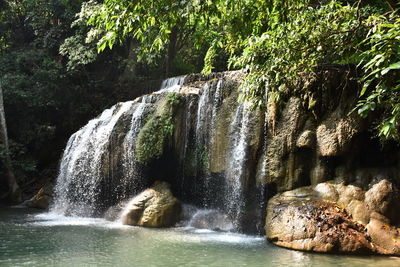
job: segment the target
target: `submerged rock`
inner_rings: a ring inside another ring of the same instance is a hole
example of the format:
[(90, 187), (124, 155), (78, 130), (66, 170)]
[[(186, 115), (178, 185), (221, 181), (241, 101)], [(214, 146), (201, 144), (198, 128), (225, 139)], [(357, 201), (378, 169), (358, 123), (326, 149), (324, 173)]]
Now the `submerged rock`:
[(106, 220), (110, 221), (114, 221), (119, 219), (121, 215), (121, 213), (124, 208), (128, 203), (128, 201), (123, 201), (121, 202), (108, 208), (106, 212), (105, 212), (103, 216)]
[(217, 231), (232, 231), (234, 228), (234, 224), (226, 214), (222, 214), (222, 213), (216, 210), (198, 210), (193, 216), (190, 221), (189, 220), (188, 226), (201, 229), (209, 229)]
[(268, 204), (265, 230), (268, 240), (279, 246), (300, 250), (319, 252), (342, 253), (369, 254), (400, 255), (400, 247), (397, 243), (400, 228), (395, 227), (400, 222), (393, 211), (399, 205), (398, 196), (398, 191), (393, 184), (386, 180), (383, 180), (366, 192), (360, 188), (352, 185), (321, 183), (314, 187), (304, 187), (277, 195), (270, 200)]
[(147, 189), (129, 201), (122, 214), (122, 223), (128, 225), (151, 227), (155, 228), (172, 226), (180, 220), (181, 206), (180, 201), (173, 196), (168, 183), (164, 182), (156, 182), (151, 188)]

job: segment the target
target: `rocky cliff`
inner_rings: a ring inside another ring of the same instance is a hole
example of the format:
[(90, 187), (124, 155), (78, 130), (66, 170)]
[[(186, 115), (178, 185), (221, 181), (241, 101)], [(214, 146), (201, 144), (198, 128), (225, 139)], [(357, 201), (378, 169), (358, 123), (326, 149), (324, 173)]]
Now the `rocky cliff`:
[(359, 89), (356, 80), (355, 70), (341, 66), (332, 66), (320, 69), (316, 77), (307, 77), (296, 91), (303, 90), (302, 98), (295, 96), (296, 92), (288, 99), (281, 112), (277, 114), (271, 114), (269, 120), (274, 125), (268, 128), (267, 148), (265, 154), (268, 167), (265, 182), (280, 192), (307, 185), (315, 185), (321, 182), (332, 180), (342, 181), (346, 183), (354, 183), (367, 190), (370, 183), (375, 183), (383, 179), (399, 181), (399, 150), (397, 145), (393, 144), (382, 145), (375, 135), (372, 122), (360, 118), (357, 113), (352, 111), (355, 106)]
[(364, 121), (353, 111), (359, 89), (355, 80), (356, 76), (355, 70), (341, 66), (331, 66), (327, 68), (321, 68), (316, 77), (305, 79), (303, 84), (299, 84), (297, 91), (304, 90), (301, 98), (296, 96), (296, 91), (287, 101), (280, 113), (268, 116), (271, 126), (268, 130), (267, 146), (264, 157), (266, 161), (266, 175), (258, 179), (265, 179), (268, 188), (279, 193), (268, 202), (266, 229), (267, 238), (277, 245), (290, 248), (320, 252), (399, 254), (399, 248), (397, 244), (399, 220), (396, 212), (400, 197), (397, 187), (399, 182), (399, 148), (397, 144), (391, 143), (382, 144), (374, 135), (372, 118)]

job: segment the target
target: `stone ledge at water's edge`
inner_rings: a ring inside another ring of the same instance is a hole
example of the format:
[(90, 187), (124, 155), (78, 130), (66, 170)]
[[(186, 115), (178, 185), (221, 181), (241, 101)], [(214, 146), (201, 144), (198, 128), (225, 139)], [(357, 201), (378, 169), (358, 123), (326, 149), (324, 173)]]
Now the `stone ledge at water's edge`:
[(400, 255), (400, 237), (399, 232), (400, 228), (396, 228), (400, 222), (400, 217), (398, 211), (400, 207), (400, 201), (399, 192), (394, 185), (386, 180), (382, 180), (366, 192), (360, 188), (352, 185), (322, 183), (315, 186), (303, 187), (274, 196), (268, 203), (266, 226), (267, 239), (278, 246), (299, 250), (330, 253), (338, 253)]

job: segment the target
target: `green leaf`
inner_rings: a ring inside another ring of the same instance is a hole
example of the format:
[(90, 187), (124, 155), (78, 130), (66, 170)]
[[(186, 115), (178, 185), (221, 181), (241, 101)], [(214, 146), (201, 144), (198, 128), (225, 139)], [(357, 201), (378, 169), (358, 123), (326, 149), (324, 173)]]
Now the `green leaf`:
[(98, 47), (98, 53), (102, 52), (106, 48), (107, 44), (106, 40), (103, 40), (99, 46)]
[(388, 122), (384, 124), (381, 129), (379, 135), (384, 136), (387, 138), (390, 136), (393, 130), (393, 127), (391, 123)]
[(392, 70), (396, 69), (400, 69), (400, 60), (399, 62), (391, 64), (388, 68), (388, 69)]

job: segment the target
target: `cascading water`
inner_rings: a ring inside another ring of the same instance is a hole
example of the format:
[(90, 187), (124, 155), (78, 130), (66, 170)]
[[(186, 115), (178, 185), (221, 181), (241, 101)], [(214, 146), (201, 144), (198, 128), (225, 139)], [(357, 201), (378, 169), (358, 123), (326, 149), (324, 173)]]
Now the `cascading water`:
[[(97, 118), (90, 121), (87, 125), (71, 136), (63, 155), (55, 189), (55, 200), (51, 208), (51, 212), (65, 215), (82, 216), (97, 216), (108, 207), (100, 207), (104, 201), (98, 198), (103, 197), (112, 198), (110, 202), (114, 204), (131, 196), (143, 188), (142, 175), (139, 164), (136, 160), (135, 151), (136, 138), (144, 122), (144, 117), (152, 105), (153, 95), (145, 95), (138, 101), (131, 101), (118, 104), (106, 110)], [(159, 94), (179, 89), (184, 80), (184, 76), (165, 80), (160, 90), (155, 93)], [(130, 118), (128, 129), (126, 133), (117, 127), (117, 125)], [(124, 135), (122, 143), (117, 141), (120, 134)], [(113, 168), (121, 161), (121, 168)], [(118, 169), (120, 173), (114, 175), (114, 169)]]
[(133, 106), (133, 102), (127, 102), (115, 105), (111, 108), (106, 110), (97, 118), (92, 120), (84, 127), (69, 138), (61, 163), (60, 170), (55, 189), (55, 201), (51, 211), (62, 214), (91, 216), (95, 214), (96, 210), (95, 204), (99, 193), (99, 184), (103, 166), (102, 165), (104, 157), (109, 154), (109, 146), (110, 136), (119, 118), (130, 110)]
[(186, 78), (186, 76), (179, 76), (170, 78), (164, 80), (161, 85), (160, 90), (155, 93), (162, 93), (179, 91), (179, 90), (184, 83)]
[[(244, 202), (243, 190), (247, 173), (246, 171), (247, 165), (249, 143), (252, 129), (250, 123), (253, 113), (249, 103), (236, 103), (235, 111), (233, 119), (229, 127), (229, 133), (226, 133), (226, 137), (229, 141), (229, 151), (226, 152), (226, 168), (223, 188), (224, 192), (224, 196), (221, 202), (215, 205), (220, 209), (226, 212), (236, 224), (243, 212)], [(223, 95), (224, 84), (222, 79), (215, 82), (206, 83), (200, 97), (197, 112), (196, 135), (196, 145), (198, 161), (203, 165), (204, 153), (210, 151), (213, 146), (218, 146), (218, 142), (216, 139), (217, 115), (220, 107), (224, 100)], [(204, 203), (207, 207), (213, 198), (220, 192), (216, 192), (215, 184), (216, 176), (209, 173), (202, 173), (205, 185)]]
[(215, 122), (218, 108), (221, 103), (221, 93), (223, 81), (219, 79), (217, 82), (213, 81), (206, 83), (203, 88), (198, 104), (197, 110), (196, 131), (196, 141), (195, 150), (196, 148), (197, 175), (203, 176), (204, 184), (204, 188), (203, 205), (206, 207), (210, 206), (215, 193), (215, 189), (212, 185), (212, 176), (207, 170), (210, 164), (209, 152), (211, 147), (215, 141), (213, 138), (213, 130), (215, 130)]
[(132, 192), (136, 192), (143, 187), (140, 167), (138, 163), (136, 158), (135, 151), (136, 139), (138, 135), (143, 124), (144, 116), (151, 105), (151, 95), (146, 95), (142, 97), (141, 102), (136, 105), (133, 112), (130, 124), (130, 128), (124, 139), (123, 144), (123, 160), (122, 167), (123, 173), (121, 181), (119, 185), (121, 194), (118, 198), (122, 200), (127, 198), (132, 195)]
[[(91, 217), (102, 215), (108, 208), (123, 202), (139, 192), (156, 179), (169, 181), (183, 200), (207, 208), (196, 215), (197, 221), (213, 217), (213, 214), (218, 214), (219, 221), (225, 221), (224, 230), (240, 229), (239, 222), (245, 211), (245, 200), (249, 177), (248, 164), (253, 127), (251, 123), (253, 112), (248, 104), (241, 104), (236, 101), (236, 95), (225, 79), (213, 79), (188, 86), (183, 85), (187, 77), (182, 76), (165, 80), (159, 91), (130, 102), (120, 103), (105, 111), (97, 118), (92, 120), (70, 138), (63, 156), (55, 190), (55, 200), (50, 210), (57, 214)], [(171, 93), (178, 93), (182, 96), (178, 112), (174, 116), (176, 128), (166, 145), (167, 158), (159, 158), (167, 163), (155, 160), (146, 166), (136, 160), (136, 139), (151, 114), (157, 114), (157, 108), (163, 107), (159, 103)], [(219, 162), (218, 168), (213, 168), (215, 159)], [(226, 101), (231, 94), (234, 101)], [(214, 147), (218, 147), (217, 153)]]
[(228, 164), (226, 176), (226, 182), (225, 195), (227, 199), (225, 206), (228, 212), (233, 218), (233, 219), (237, 223), (243, 211), (244, 205), (243, 189), (246, 177), (246, 161), (248, 157), (248, 151), (251, 134), (250, 133), (251, 129), (250, 124), (252, 112), (251, 111), (251, 107), (249, 103), (244, 103), (239, 105), (238, 105), (234, 119), (231, 125), (231, 131), (232, 141), (230, 155), (227, 164)]

